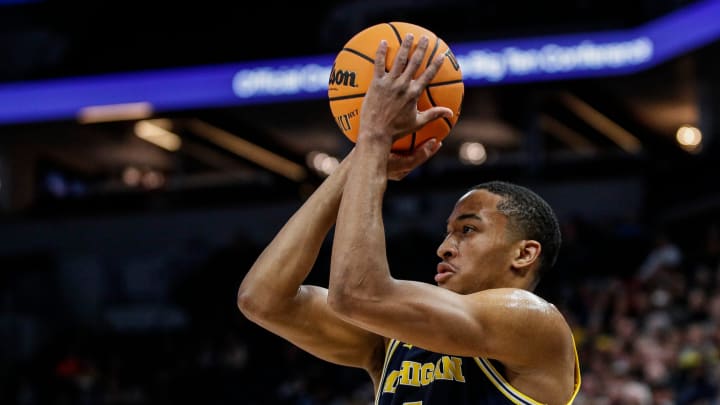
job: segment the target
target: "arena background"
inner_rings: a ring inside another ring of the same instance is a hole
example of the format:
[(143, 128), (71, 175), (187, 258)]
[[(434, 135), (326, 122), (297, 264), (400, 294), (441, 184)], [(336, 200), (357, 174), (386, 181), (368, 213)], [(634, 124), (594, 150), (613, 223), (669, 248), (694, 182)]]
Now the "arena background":
[[(53, 114), (47, 112), (87, 93), (99, 100), (143, 74), (201, 80), (207, 69), (273, 65), (275, 61), (335, 54), (354, 33), (377, 22), (409, 21), (431, 29), (453, 47), (528, 44), (530, 40), (636, 37), (683, 13), (698, 18), (665, 31), (653, 49), (674, 48), (663, 59), (628, 70), (609, 68), (564, 75), (540, 74), (512, 81), (477, 77), (467, 84), (462, 116), (439, 154), (400, 183), (390, 184), (385, 208), (389, 258), (393, 275), (432, 282), (436, 259), (434, 253), (454, 201), (472, 184), (496, 178), (531, 186), (552, 203), (562, 223), (564, 242), (557, 268), (541, 282), (539, 293), (562, 309), (576, 333), (584, 381), (576, 404), (720, 404), (720, 196), (717, 178), (720, 98), (718, 1), (671, 0), (534, 2), (515, 0), (494, 1), (383, 0), (294, 3), (272, 2), (226, 4), (203, 2), (181, 4), (123, 1), (0, 0), (0, 333), (0, 404), (371, 404), (373, 392), (363, 372), (322, 362), (247, 321), (235, 307), (238, 283), (266, 243), (352, 146), (341, 134), (322, 95), (303, 98), (207, 101), (201, 97), (160, 109), (142, 102)], [(308, 281), (323, 286), (328, 282), (328, 245)], [(183, 94), (182, 82), (157, 98)], [(176, 146), (158, 146), (146, 129)], [(70, 91), (54, 92), (60, 84)]]

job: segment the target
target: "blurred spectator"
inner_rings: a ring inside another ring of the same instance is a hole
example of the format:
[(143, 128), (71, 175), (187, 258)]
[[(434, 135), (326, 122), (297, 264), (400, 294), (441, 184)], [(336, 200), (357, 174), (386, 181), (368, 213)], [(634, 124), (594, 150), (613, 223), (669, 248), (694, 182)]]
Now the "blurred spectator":
[(666, 233), (661, 232), (656, 235), (653, 247), (639, 268), (637, 276), (640, 281), (645, 282), (649, 281), (651, 278), (659, 276), (661, 272), (677, 268), (680, 264), (683, 257), (681, 252), (677, 245), (672, 241)]

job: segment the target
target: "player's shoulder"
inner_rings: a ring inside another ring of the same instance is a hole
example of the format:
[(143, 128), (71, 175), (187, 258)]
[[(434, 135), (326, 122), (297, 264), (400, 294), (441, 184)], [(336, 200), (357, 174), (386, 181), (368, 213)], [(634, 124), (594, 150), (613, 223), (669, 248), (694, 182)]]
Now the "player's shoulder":
[(490, 295), (498, 297), (502, 297), (509, 300), (531, 305), (546, 306), (556, 308), (553, 304), (536, 294), (532, 291), (520, 288), (506, 287), (499, 288), (494, 288), (481, 291), (475, 294)]
[(563, 324), (567, 324), (566, 319), (558, 308), (552, 303), (531, 291), (525, 289), (505, 287), (507, 288), (497, 288), (480, 291), (477, 295), (495, 302), (501, 301), (505, 307), (521, 310), (526, 313), (531, 313), (541, 318), (549, 319), (553, 319)]

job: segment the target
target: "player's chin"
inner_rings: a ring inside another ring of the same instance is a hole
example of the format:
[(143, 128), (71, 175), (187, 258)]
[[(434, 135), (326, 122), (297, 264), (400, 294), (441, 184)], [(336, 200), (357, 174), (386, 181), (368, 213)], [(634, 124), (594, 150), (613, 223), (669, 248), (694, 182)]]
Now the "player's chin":
[(455, 291), (457, 290), (453, 287), (452, 277), (448, 277), (450, 278), (440, 279), (442, 280), (436, 280), (436, 282), (437, 286), (448, 290)]
[(468, 294), (467, 288), (464, 284), (459, 274), (453, 272), (452, 275), (436, 281), (437, 286), (444, 289), (460, 294)]

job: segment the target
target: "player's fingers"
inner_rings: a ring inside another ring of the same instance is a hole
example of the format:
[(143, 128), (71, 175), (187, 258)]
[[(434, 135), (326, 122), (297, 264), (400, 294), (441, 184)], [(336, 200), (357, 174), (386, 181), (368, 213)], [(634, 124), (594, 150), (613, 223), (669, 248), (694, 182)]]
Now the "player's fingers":
[(403, 40), (389, 73), (391, 77), (399, 77), (404, 71), (408, 61), (410, 50), (414, 40), (414, 36), (412, 33), (408, 33)]
[(432, 138), (418, 147), (409, 155), (396, 155), (395, 157), (402, 168), (394, 173), (393, 174), (394, 179), (399, 180), (406, 176), (417, 167), (423, 164), (436, 154), (442, 145), (442, 143), (433, 138)]
[(415, 148), (410, 152), (399, 154), (401, 153), (392, 153), (391, 156), (400, 166), (406, 169), (410, 169), (420, 165), (430, 158), (433, 155), (437, 152), (441, 145), (435, 138), (431, 138)]
[(416, 151), (413, 156), (415, 165), (419, 165), (425, 162), (431, 157), (439, 150), (442, 145), (442, 143), (438, 141), (434, 138), (431, 139), (423, 143)]
[(417, 119), (417, 123), (419, 127), (421, 127), (432, 121), (442, 117), (449, 118), (453, 116), (452, 110), (446, 107), (436, 106), (424, 111), (418, 113)]
[(444, 53), (435, 57), (432, 61), (418, 78), (416, 81), (416, 85), (417, 85), (424, 89), (432, 80), (438, 72), (440, 68), (446, 59), (446, 55)]
[(387, 41), (383, 39), (380, 42), (376, 51), (374, 63), (374, 73), (375, 77), (380, 77), (384, 76), (385, 72), (385, 68), (387, 51), (388, 45)]
[(413, 77), (421, 65), (427, 50), (429, 39), (424, 34), (420, 39), (416, 48), (411, 57), (407, 67), (403, 73), (404, 77), (409, 79)]

